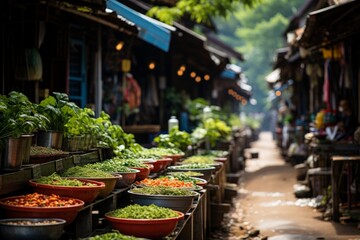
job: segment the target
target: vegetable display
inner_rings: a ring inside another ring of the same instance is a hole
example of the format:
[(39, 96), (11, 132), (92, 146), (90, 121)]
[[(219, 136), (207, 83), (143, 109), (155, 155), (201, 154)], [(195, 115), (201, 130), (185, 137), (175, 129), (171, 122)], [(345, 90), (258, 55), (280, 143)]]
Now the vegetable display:
[(187, 158), (182, 161), (182, 163), (187, 164), (191, 164), (195, 163), (202, 164), (215, 164), (214, 157), (210, 156), (199, 155), (195, 155)]
[(110, 160), (106, 160), (108, 161), (93, 163), (95, 164), (87, 164), (83, 167), (87, 168), (96, 169), (107, 172), (134, 172), (136, 171), (128, 167), (120, 165), (114, 161)]
[(79, 204), (78, 200), (74, 199), (63, 199), (58, 195), (53, 194), (51, 195), (47, 195), (36, 193), (31, 193), (33, 194), (28, 194), (15, 199), (9, 200), (4, 201), (3, 203), (9, 205), (15, 206), (32, 207), (60, 207), (77, 205)]
[(42, 184), (46, 184), (60, 186), (70, 186), (74, 187), (89, 186), (98, 186), (95, 184), (91, 183), (83, 182), (77, 179), (69, 179), (63, 178), (57, 174), (55, 173), (52, 174), (48, 176), (43, 176), (37, 179), (35, 179), (36, 182)]
[(136, 193), (148, 195), (156, 195), (175, 196), (193, 196), (197, 194), (196, 192), (185, 189), (170, 187), (161, 186), (153, 187), (149, 187), (151, 186), (147, 187), (135, 188), (131, 189), (131, 192)]
[(138, 184), (148, 186), (164, 186), (168, 187), (185, 188), (191, 188), (195, 186), (193, 182), (184, 181), (176, 179), (177, 178), (164, 177), (160, 177), (162, 178), (152, 179), (147, 178), (139, 182), (135, 182)]
[(77, 166), (67, 169), (62, 175), (64, 177), (97, 177), (102, 178), (113, 177), (113, 175), (108, 172), (107, 172), (93, 168)]
[(212, 165), (200, 163), (194, 163), (190, 164), (186, 164), (175, 166), (174, 167), (174, 168), (179, 169), (213, 169), (214, 167)]
[(113, 230), (113, 232), (103, 234), (94, 236), (87, 239), (90, 240), (138, 240), (143, 238), (139, 238), (122, 234), (119, 232), (115, 230)]
[(139, 219), (155, 219), (174, 218), (179, 216), (179, 214), (175, 211), (171, 209), (157, 206), (153, 204), (147, 206), (143, 206), (136, 204), (119, 209), (117, 209), (106, 214), (109, 216), (118, 218)]
[(178, 176), (182, 176), (197, 177), (203, 176), (204, 174), (199, 172), (189, 171), (185, 171), (181, 172), (171, 172), (167, 173), (169, 174), (176, 177)]

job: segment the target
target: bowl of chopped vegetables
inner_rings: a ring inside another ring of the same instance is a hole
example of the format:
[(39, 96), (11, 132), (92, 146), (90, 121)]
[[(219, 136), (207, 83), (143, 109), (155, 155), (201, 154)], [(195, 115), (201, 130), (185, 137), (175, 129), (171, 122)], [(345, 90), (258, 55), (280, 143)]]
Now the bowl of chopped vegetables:
[(203, 188), (197, 185), (196, 185), (195, 181), (183, 180), (181, 180), (175, 177), (171, 176), (163, 176), (153, 179), (150, 178), (146, 178), (140, 181), (136, 181), (134, 185), (140, 187), (148, 186), (157, 187), (170, 187), (183, 189), (192, 190), (200, 190)]
[(152, 239), (156, 239), (168, 236), (174, 231), (178, 223), (178, 221), (184, 218), (184, 213), (167, 208), (157, 206), (153, 204), (148, 206), (143, 206), (136, 204), (129, 206), (112, 211), (105, 214), (105, 219), (111, 224), (112, 228), (117, 230), (121, 233), (138, 237), (148, 238)]
[(165, 187), (159, 186), (157, 187), (138, 187), (128, 190), (128, 192), (133, 203), (141, 205), (149, 205), (154, 204), (158, 206), (169, 208), (183, 213), (187, 213), (191, 208), (193, 204), (195, 199), (199, 196), (199, 193), (197, 192), (185, 189), (170, 187)]
[(64, 219), (67, 225), (68, 224), (74, 221), (77, 215), (79, 210), (84, 207), (84, 201), (75, 198), (63, 197), (54, 194), (48, 195), (37, 193), (35, 193), (24, 195), (4, 198), (0, 200), (0, 207), (4, 209), (5, 217), (10, 218), (55, 218)]
[(62, 219), (52, 218), (10, 218), (6, 219), (0, 219), (0, 235), (2, 240), (23, 240), (40, 239), (57, 240), (61, 238), (66, 221)]
[(79, 179), (63, 178), (55, 173), (49, 176), (43, 176), (37, 179), (29, 180), (29, 185), (33, 187), (34, 191), (40, 193), (49, 195), (56, 194), (65, 197), (77, 198), (83, 201), (87, 204), (95, 200), (99, 194), (101, 190), (105, 189), (105, 183), (91, 180)]
[(75, 166), (68, 169), (62, 174), (63, 177), (80, 179), (85, 180), (93, 180), (98, 182), (102, 182), (105, 184), (105, 188), (101, 190), (100, 191), (98, 196), (99, 198), (103, 198), (109, 195), (114, 189), (118, 180), (119, 182), (122, 178), (123, 177), (119, 174), (113, 174), (96, 169), (88, 168), (79, 166)]

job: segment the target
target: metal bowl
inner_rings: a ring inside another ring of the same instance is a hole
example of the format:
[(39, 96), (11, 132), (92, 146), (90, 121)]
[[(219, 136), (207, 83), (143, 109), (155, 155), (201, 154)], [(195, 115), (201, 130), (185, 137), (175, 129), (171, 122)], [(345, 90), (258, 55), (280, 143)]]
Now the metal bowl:
[(208, 168), (186, 168), (186, 167), (185, 163), (184, 165), (180, 165), (170, 166), (167, 168), (171, 171), (176, 172), (185, 172), (190, 171), (199, 172), (205, 175), (201, 176), (198, 177), (201, 178), (209, 182), (211, 179), (212, 174), (216, 171), (216, 168), (213, 166), (212, 166)]
[(38, 239), (47, 240), (57, 240), (61, 238), (66, 221), (62, 219), (54, 218), (9, 218), (0, 220), (0, 235), (2, 240), (40, 240)]
[(198, 198), (199, 194), (200, 193), (194, 192), (193, 193), (194, 195), (185, 196), (163, 195), (150, 195), (146, 194), (136, 193), (130, 190), (128, 192), (130, 195), (131, 200), (136, 204), (143, 205), (149, 205), (154, 204), (158, 206), (163, 207), (169, 208), (183, 213), (187, 213), (191, 208), (193, 204), (195, 198)]

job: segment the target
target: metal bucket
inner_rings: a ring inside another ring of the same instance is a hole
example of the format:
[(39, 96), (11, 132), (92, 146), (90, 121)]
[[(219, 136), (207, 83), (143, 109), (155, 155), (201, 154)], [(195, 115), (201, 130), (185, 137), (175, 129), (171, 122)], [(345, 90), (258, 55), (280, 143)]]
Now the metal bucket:
[(5, 147), (2, 152), (1, 161), (1, 168), (5, 170), (15, 170), (20, 169), (21, 165), (25, 163), (29, 163), (31, 144), (33, 135), (25, 135), (18, 138), (10, 138), (6, 139), (5, 146)]
[(65, 151), (72, 152), (76, 152), (81, 150), (83, 145), (83, 136), (73, 136), (75, 137), (64, 138), (62, 146), (62, 149)]
[(51, 148), (60, 149), (62, 148), (63, 140), (63, 132), (59, 131), (53, 131), (49, 130), (51, 131), (39, 132), (37, 134), (37, 145)]

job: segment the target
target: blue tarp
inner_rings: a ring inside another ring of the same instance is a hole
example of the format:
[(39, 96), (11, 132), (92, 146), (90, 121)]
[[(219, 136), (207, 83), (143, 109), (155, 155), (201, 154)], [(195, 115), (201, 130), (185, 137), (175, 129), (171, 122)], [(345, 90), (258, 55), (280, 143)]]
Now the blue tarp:
[(170, 45), (171, 35), (171, 31), (175, 31), (175, 28), (166, 24), (165, 24), (147, 16), (136, 11), (115, 0), (107, 0), (107, 6), (110, 10), (114, 11), (119, 15), (131, 21), (137, 25), (140, 29), (138, 35), (138, 37), (151, 44), (166, 52), (168, 52)]

